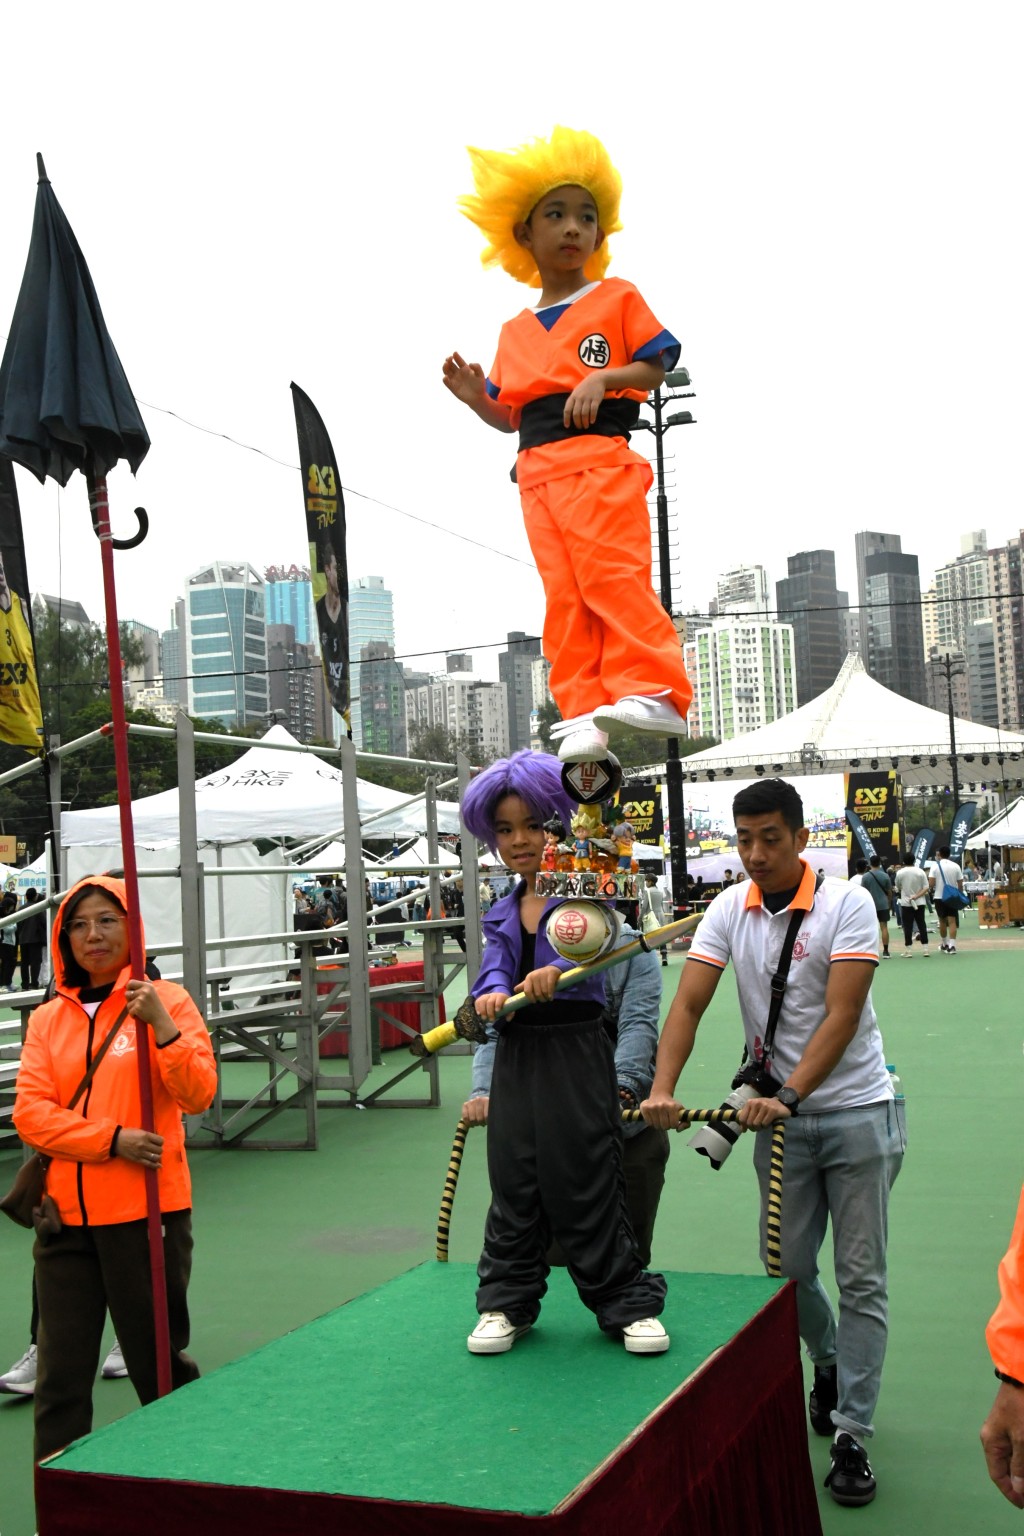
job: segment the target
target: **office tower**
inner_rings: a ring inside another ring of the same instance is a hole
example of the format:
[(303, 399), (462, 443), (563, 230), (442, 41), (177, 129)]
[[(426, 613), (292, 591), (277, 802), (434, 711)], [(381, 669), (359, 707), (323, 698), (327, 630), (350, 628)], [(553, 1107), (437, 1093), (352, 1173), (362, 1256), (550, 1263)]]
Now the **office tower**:
[(506, 650), (499, 653), (499, 678), (506, 691), (508, 743), (510, 752), (530, 746), (530, 717), (533, 706), (532, 663), (542, 655), (539, 637), (528, 638), (524, 632), (508, 632)]
[(352, 674), (351, 697), (351, 725), (353, 742), (358, 747), (363, 746), (361, 718), (361, 690), (359, 675), (362, 647), (372, 642), (380, 641), (394, 648), (395, 635), (392, 591), (385, 586), (382, 577), (372, 575), (353, 578), (349, 583), (349, 651)]
[(188, 674), (188, 713), (203, 718), (216, 718), (229, 727), (266, 722), (269, 708), (264, 583), (258, 572), (245, 561), (216, 561), (189, 575), (185, 600), (185, 657)]
[(141, 646), (141, 660), (125, 666), (125, 698), (131, 707), (142, 707), (135, 704), (138, 694), (144, 690), (152, 690), (156, 678), (160, 673), (160, 637), (156, 629), (133, 620), (123, 622), (122, 628), (135, 644)]
[(296, 643), (302, 646), (315, 645), (315, 627), (311, 575), (308, 565), (289, 564), (266, 567), (264, 572), (267, 626), (289, 625), (293, 629)]
[(885, 687), (921, 704), (926, 698), (920, 580), (917, 556), (902, 552), (900, 535), (866, 531), (855, 534), (860, 620), (861, 655), (867, 672)]
[(172, 612), (170, 627), (161, 633), (160, 646), (160, 664), (163, 677), (163, 696), (187, 713), (189, 704), (187, 675), (188, 670), (185, 643), (185, 606), (183, 598), (177, 598)]
[(269, 695), (269, 714), (284, 716), (280, 721), (296, 739), (304, 743), (330, 739), (333, 715), (320, 658), (314, 645), (300, 643), (291, 624), (267, 624), (267, 643)]
[(393, 646), (381, 640), (373, 640), (362, 646), (360, 654), (359, 681), (360, 716), (363, 750), (387, 755), (406, 756), (408, 751), (405, 701), (406, 682), (402, 667), (395, 660)]
[(846, 654), (838, 604), (834, 552), (830, 550), (813, 550), (790, 556), (787, 561), (788, 576), (776, 583), (776, 604), (778, 620), (793, 626), (797, 697), (804, 704), (828, 690), (837, 677)]

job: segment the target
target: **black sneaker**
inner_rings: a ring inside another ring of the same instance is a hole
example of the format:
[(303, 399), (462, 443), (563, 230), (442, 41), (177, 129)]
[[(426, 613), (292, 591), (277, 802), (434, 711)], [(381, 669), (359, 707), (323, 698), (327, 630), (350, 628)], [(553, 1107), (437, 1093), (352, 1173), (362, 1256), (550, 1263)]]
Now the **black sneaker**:
[(834, 1426), (831, 1417), (831, 1411), (837, 1407), (838, 1398), (837, 1375), (837, 1367), (833, 1365), (825, 1367), (814, 1366), (814, 1379), (808, 1402), (810, 1422), (816, 1434), (823, 1436), (834, 1434)]
[(855, 1506), (865, 1505), (874, 1499), (876, 1492), (876, 1483), (865, 1450), (850, 1434), (844, 1432), (839, 1434), (831, 1449), (832, 1467), (824, 1483), (834, 1501), (840, 1505)]

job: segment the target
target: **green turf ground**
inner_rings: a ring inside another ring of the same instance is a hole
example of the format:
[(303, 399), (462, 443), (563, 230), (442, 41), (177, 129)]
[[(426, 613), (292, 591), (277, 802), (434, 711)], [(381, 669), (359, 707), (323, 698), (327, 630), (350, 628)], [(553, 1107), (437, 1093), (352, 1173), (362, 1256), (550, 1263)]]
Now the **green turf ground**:
[[(995, 1269), (1008, 1239), (1024, 1173), (1021, 1131), (1024, 933), (978, 934), (971, 916), (959, 955), (891, 959), (880, 967), (874, 993), (889, 1058), (897, 1063), (908, 1097), (909, 1151), (893, 1196), (890, 1242), (891, 1338), (872, 1454), (881, 1492), (869, 1510), (839, 1510), (819, 1488), (825, 1536), (860, 1528), (877, 1536), (971, 1536), (1020, 1529), (1020, 1518), (988, 1482), (976, 1435), (996, 1387), (984, 1344), (984, 1326), (996, 1298)], [(443, 1061), (441, 1110), (324, 1111), (320, 1152), (193, 1152), (196, 1260), (192, 1289), (193, 1351), (205, 1370), (237, 1358), (433, 1256), (436, 1215), (454, 1127), (470, 1081), (468, 1058)], [(675, 1142), (655, 1242), (655, 1261), (666, 1270), (756, 1273), (756, 1190), (745, 1143), (717, 1174), (678, 1137)], [(703, 1027), (684, 1084), (684, 1098), (693, 1105), (720, 1102), (739, 1058), (740, 1033), (730, 979), (726, 977)], [(5, 1398), (0, 1401), (0, 1533), (28, 1536), (35, 1530), (31, 1500), (31, 1407)], [(30, 1236), (5, 1222), (0, 1233), (0, 1369), (21, 1354), (28, 1339)], [(453, 1219), (451, 1259), (470, 1262), (476, 1257), (487, 1195), (482, 1132), (469, 1140)], [(130, 1412), (136, 1400), (128, 1382), (97, 1382), (96, 1426)], [(819, 1486), (828, 1466), (827, 1444), (815, 1438), (810, 1451)], [(475, 1322), (471, 1287), (467, 1286), (459, 1319), (460, 1338)], [(0, 1155), (0, 1180), (9, 1185), (17, 1159)], [(398, 1455), (399, 1432), (380, 1446), (381, 1456)]]

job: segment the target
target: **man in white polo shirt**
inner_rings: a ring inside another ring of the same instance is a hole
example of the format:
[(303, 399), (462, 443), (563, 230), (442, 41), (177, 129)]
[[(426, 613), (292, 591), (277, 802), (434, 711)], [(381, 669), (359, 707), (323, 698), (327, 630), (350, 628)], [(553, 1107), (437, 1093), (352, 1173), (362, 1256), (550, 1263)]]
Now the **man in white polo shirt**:
[[(904, 1104), (895, 1102), (869, 989), (878, 957), (878, 926), (873, 901), (862, 887), (818, 876), (800, 856), (809, 840), (799, 793), (782, 779), (758, 780), (740, 792), (733, 801), (739, 856), (750, 879), (718, 895), (696, 932), (662, 1035), (651, 1096), (641, 1107), (648, 1124), (669, 1128), (677, 1123), (681, 1105), (674, 1097), (676, 1083), (693, 1049), (697, 1028), (730, 959), (734, 966), (748, 1057), (773, 1078), (772, 1093), (748, 1099), (738, 1118), (755, 1132), (786, 1120), (782, 1231), (782, 1275), (796, 1280), (800, 1331), (815, 1371), (809, 1409), (815, 1431), (835, 1435), (827, 1484), (836, 1503), (856, 1505), (870, 1503), (877, 1486), (862, 1442), (871, 1436), (887, 1337), (887, 1214), (890, 1189), (900, 1169), (906, 1142)], [(791, 925), (796, 933), (775, 1039), (764, 1049), (773, 978)], [(831, 1218), (840, 1309), (839, 1321), (819, 1277), (818, 1256)], [(765, 1229), (770, 1137), (758, 1135), (753, 1152), (761, 1190), (761, 1257), (766, 1258)]]

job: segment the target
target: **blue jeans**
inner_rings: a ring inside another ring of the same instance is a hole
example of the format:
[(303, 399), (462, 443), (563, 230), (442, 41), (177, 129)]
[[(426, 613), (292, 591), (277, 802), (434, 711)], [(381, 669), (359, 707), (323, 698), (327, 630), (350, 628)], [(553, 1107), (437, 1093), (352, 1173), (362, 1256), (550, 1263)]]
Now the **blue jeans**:
[[(822, 1114), (800, 1114), (786, 1123), (783, 1177), (781, 1249), (783, 1276), (796, 1280), (800, 1335), (814, 1365), (838, 1365), (838, 1409), (832, 1413), (834, 1425), (860, 1439), (871, 1436), (887, 1340), (887, 1223), (889, 1192), (901, 1167), (906, 1144), (905, 1103), (890, 1101)], [(818, 1258), (830, 1217), (832, 1224), (835, 1271), (839, 1294), (839, 1321), (819, 1277)], [(758, 1132), (753, 1153), (761, 1190), (761, 1259), (766, 1259), (765, 1221), (771, 1137), (769, 1132)]]

